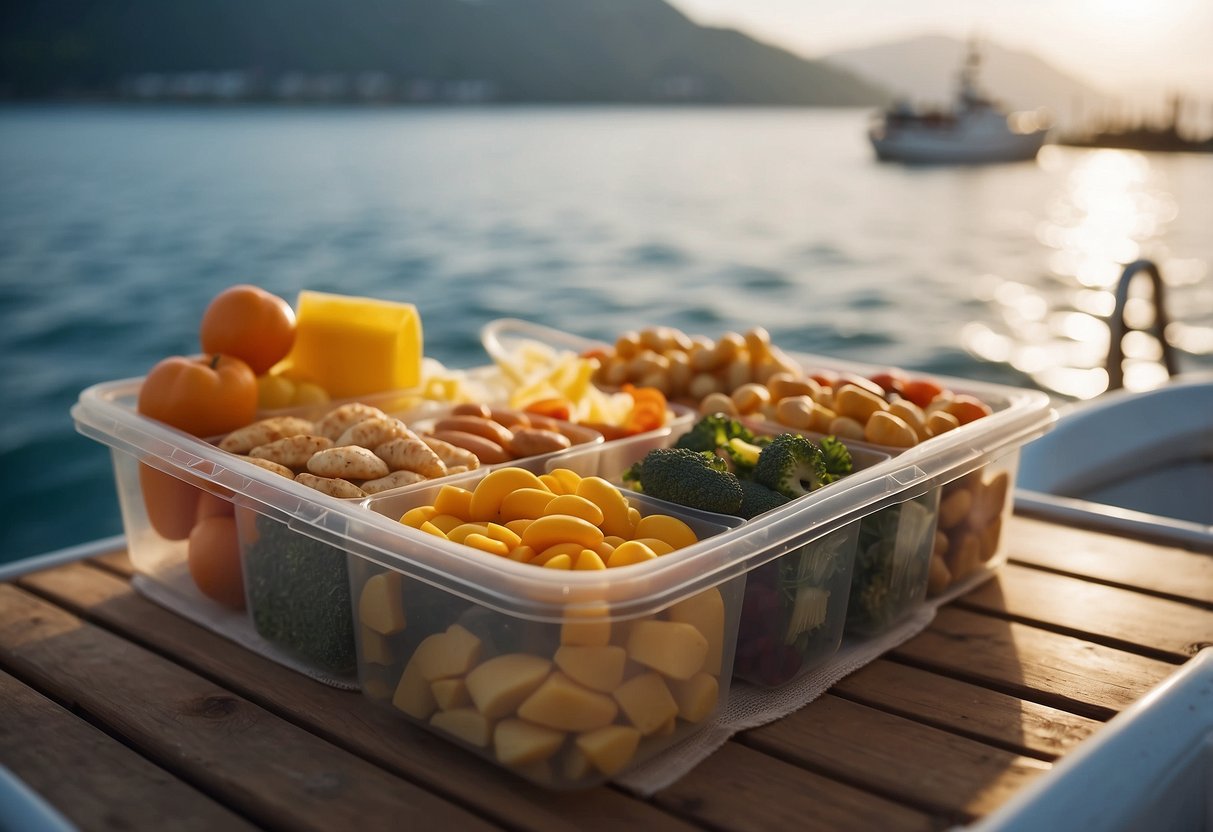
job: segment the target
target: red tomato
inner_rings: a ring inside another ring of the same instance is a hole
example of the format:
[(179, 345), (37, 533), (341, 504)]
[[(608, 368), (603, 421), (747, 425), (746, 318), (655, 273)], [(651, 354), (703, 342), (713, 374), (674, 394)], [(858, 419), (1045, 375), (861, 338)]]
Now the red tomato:
[(914, 378), (903, 383), (901, 393), (903, 397), (917, 405), (924, 408), (937, 396), (943, 391), (942, 386), (932, 380), (924, 378)]
[(256, 375), (263, 374), (288, 355), (294, 342), (296, 330), (296, 317), (293, 309), (285, 300), (253, 285), (239, 284), (228, 288), (218, 294), (209, 304), (203, 315), (199, 332), (202, 349), (208, 353), (221, 353), (238, 357), (247, 363)]
[(892, 369), (870, 375), (869, 380), (880, 386), (886, 394), (895, 392), (901, 394), (903, 385), (907, 379), (904, 373), (899, 370), (893, 369)]
[(200, 497), (205, 493), (193, 485), (170, 474), (142, 463), (139, 468), (139, 479), (148, 521), (156, 533), (168, 540), (184, 540), (189, 536), (198, 514)]

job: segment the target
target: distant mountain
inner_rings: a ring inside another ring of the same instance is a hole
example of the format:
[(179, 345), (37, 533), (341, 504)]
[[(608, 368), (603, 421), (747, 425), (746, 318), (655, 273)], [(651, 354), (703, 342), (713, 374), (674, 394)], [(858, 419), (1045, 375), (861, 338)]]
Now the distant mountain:
[[(825, 62), (849, 70), (886, 87), (896, 95), (916, 102), (944, 104), (952, 99), (957, 75), (967, 46), (963, 41), (943, 36), (928, 35), (911, 39), (836, 52), (822, 57)], [(987, 93), (1013, 109), (1048, 108), (1059, 121), (1073, 117), (1078, 107), (1093, 105), (1106, 99), (1105, 93), (1059, 70), (1032, 54), (1005, 48), (984, 39), (980, 44), (982, 60), (980, 82)]]
[(844, 69), (801, 58), (732, 30), (699, 26), (661, 0), (225, 0), (11, 0), (0, 5), (0, 95), (12, 98), (104, 96), (187, 99), (353, 99), (533, 102), (671, 102), (812, 105), (871, 105), (888, 99), (887, 92)]

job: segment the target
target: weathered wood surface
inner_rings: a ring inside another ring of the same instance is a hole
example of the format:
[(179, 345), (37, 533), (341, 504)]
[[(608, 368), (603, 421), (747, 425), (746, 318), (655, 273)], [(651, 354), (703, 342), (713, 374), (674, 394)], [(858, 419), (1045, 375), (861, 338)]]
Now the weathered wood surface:
[(736, 736), (680, 780), (646, 800), (610, 786), (574, 793), (551, 793), (513, 777), (352, 693), (324, 686), (241, 648), (140, 596), (130, 588), (131, 563), (123, 552), (30, 575), (0, 590), (0, 760), (83, 829), (158, 829), (507, 828), (511, 829), (936, 830), (967, 822), (999, 806), (1170, 673), (1213, 636), (1213, 558), (1015, 517), (1007, 527), (1011, 561), (997, 577), (945, 608), (922, 634), (837, 684), (828, 694), (783, 720)]

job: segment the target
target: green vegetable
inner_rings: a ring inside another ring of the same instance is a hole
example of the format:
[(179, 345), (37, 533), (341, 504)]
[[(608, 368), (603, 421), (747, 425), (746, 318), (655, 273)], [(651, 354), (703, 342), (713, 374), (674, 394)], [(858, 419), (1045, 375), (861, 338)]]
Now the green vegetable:
[(804, 435), (787, 433), (776, 436), (762, 451), (751, 475), (754, 481), (790, 498), (801, 496), (827, 483), (829, 475), (821, 449)]
[(653, 449), (625, 475), (625, 480), (639, 483), (643, 493), (685, 506), (711, 512), (736, 515), (741, 507), (743, 492), (737, 476), (727, 470), (726, 462), (713, 454), (677, 447)]
[(346, 556), (342, 550), (309, 538), (266, 516), (257, 516), (258, 538), (244, 551), (250, 611), (258, 633), (271, 642), (326, 671), (339, 674), (350, 673), (357, 667)]
[(742, 488), (743, 496), (739, 511), (739, 516), (745, 519), (750, 519), (789, 502), (789, 498), (751, 480), (741, 478), (740, 483)]
[(833, 482), (851, 473), (853, 469), (853, 461), (849, 449), (839, 440), (833, 436), (825, 436), (818, 443), (826, 470), (826, 477), (822, 484)]
[(922, 598), (925, 593), (934, 529), (933, 493), (883, 509), (864, 518), (861, 522), (859, 544), (851, 587), (847, 616), (847, 627), (862, 632), (874, 633), (886, 629)]
[(674, 446), (700, 452), (714, 452), (728, 444), (730, 440), (736, 438), (755, 445), (762, 443), (749, 428), (739, 421), (720, 413), (702, 416), (691, 429), (677, 440)]

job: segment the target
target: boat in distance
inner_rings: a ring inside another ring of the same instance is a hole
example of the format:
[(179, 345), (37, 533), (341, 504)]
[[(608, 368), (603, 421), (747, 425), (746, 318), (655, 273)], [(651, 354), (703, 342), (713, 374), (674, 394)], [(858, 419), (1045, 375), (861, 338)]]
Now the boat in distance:
[(971, 45), (960, 73), (955, 101), (949, 109), (918, 109), (904, 101), (896, 103), (878, 115), (869, 127), (868, 137), (879, 160), (916, 164), (974, 164), (1032, 160), (1048, 138), (1047, 117), (1036, 111), (1008, 112), (981, 91), (977, 83), (981, 55)]

